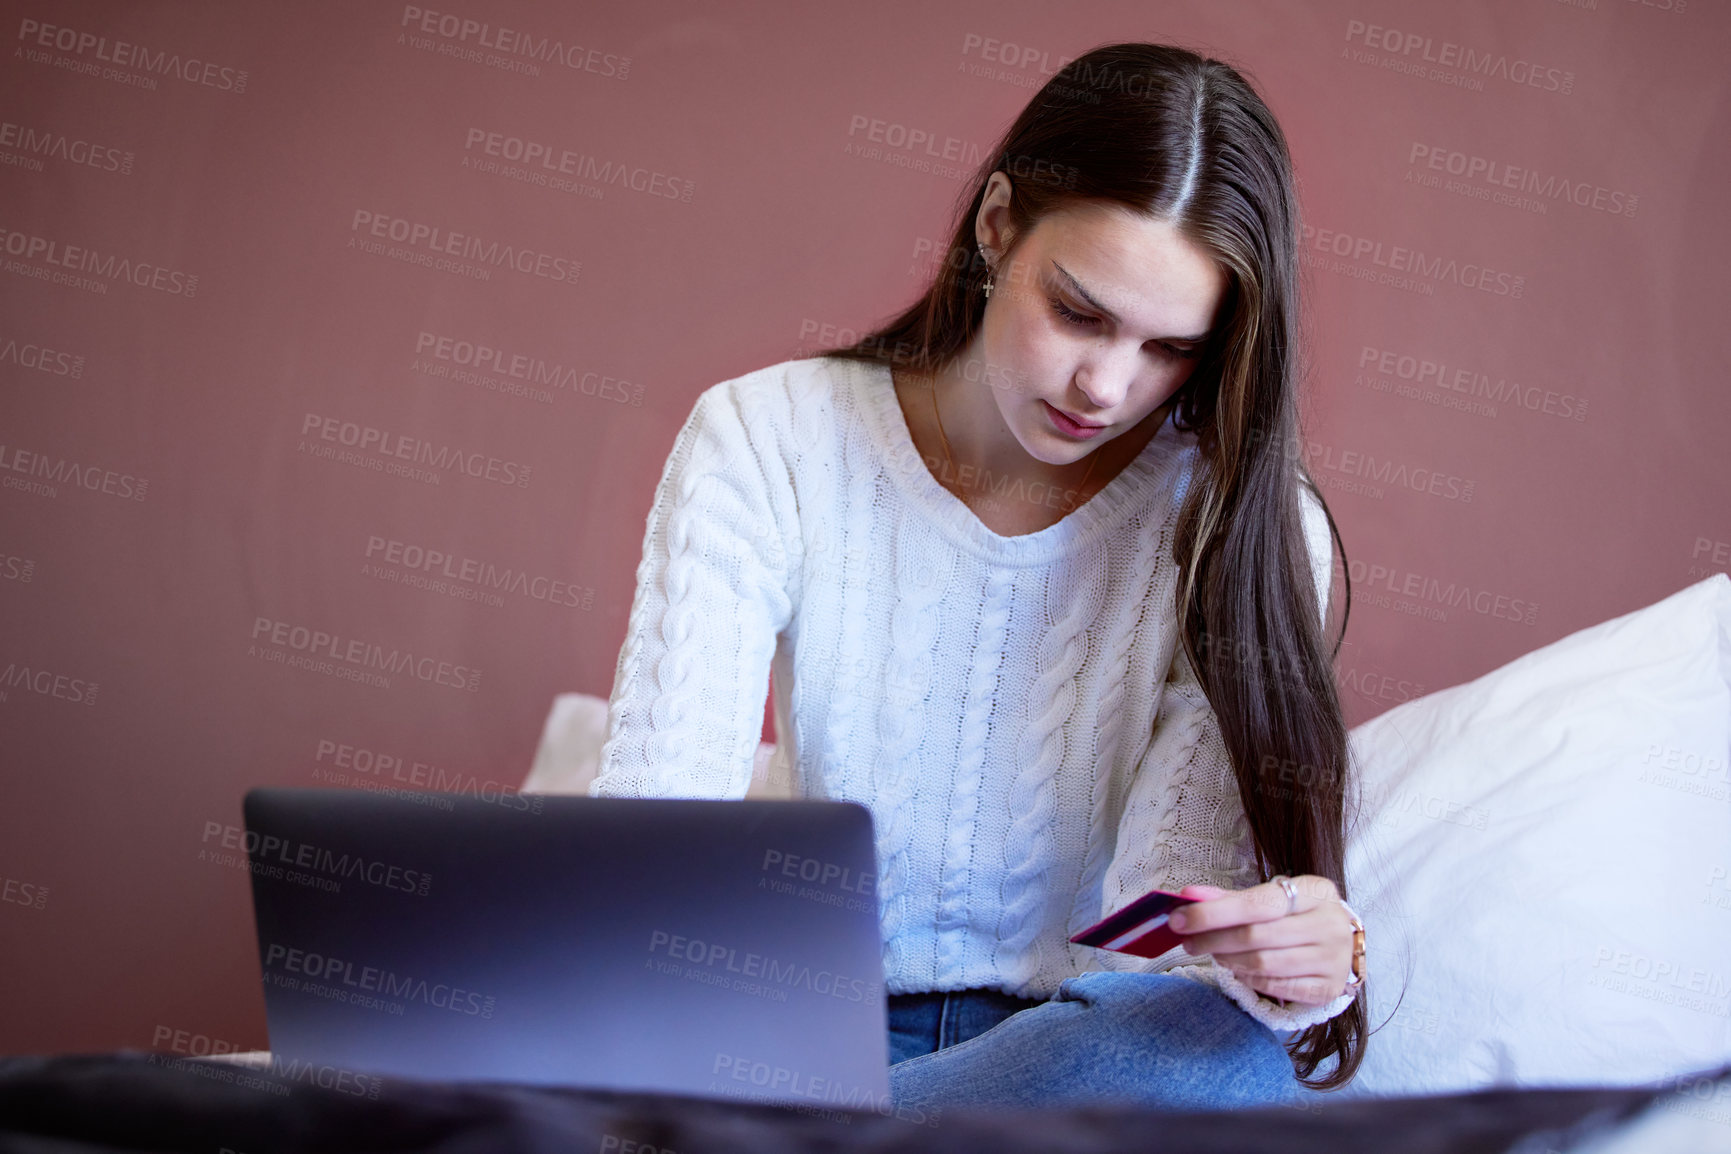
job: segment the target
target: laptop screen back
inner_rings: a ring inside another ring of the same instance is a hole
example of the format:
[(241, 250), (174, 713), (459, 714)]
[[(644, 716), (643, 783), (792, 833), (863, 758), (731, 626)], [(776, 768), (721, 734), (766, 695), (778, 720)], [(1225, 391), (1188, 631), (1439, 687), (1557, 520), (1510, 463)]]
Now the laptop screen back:
[(496, 799), (433, 793), (390, 797), (345, 790), (258, 789), (244, 804), (272, 1056), (374, 1073), (443, 1080), (481, 1079), (677, 1093), (855, 1109), (882, 1109), (888, 1097), (886, 1018), (871, 819), (863, 805), (823, 801), (717, 801), (504, 795)]

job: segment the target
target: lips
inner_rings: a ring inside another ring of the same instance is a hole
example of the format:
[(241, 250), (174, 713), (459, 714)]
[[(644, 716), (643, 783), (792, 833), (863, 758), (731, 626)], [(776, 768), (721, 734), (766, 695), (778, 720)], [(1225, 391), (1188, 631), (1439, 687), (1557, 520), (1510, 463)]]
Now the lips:
[(1103, 424), (1084, 424), (1048, 401), (1039, 401), (1045, 406), (1053, 427), (1066, 436), (1083, 439), (1091, 438), (1104, 428)]
[(1049, 408), (1070, 423), (1084, 430), (1104, 429), (1105, 425), (1086, 422), (1079, 419), (1063, 410), (1057, 408), (1046, 403)]

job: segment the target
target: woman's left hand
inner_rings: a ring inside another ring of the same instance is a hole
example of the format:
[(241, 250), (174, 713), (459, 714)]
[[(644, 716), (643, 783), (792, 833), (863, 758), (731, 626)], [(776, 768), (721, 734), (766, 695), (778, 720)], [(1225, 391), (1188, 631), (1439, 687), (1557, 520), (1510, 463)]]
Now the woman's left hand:
[(1173, 913), (1169, 924), (1183, 939), (1183, 950), (1193, 955), (1211, 954), (1248, 986), (1269, 997), (1312, 1005), (1325, 1004), (1342, 994), (1351, 975), (1354, 927), (1332, 881), (1322, 876), (1302, 875), (1291, 878), (1299, 894), (1290, 914), (1288, 895), (1278, 882), (1271, 881), (1238, 891), (1203, 885), (1188, 885), (1178, 894), (1200, 900)]

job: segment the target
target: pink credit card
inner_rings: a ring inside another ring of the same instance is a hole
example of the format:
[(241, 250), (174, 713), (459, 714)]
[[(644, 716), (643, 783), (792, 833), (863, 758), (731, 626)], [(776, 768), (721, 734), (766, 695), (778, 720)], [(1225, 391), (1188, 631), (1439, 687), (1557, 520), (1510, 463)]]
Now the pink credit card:
[(1167, 925), (1170, 914), (1179, 907), (1198, 901), (1157, 889), (1142, 896), (1103, 920), (1071, 937), (1068, 941), (1146, 958), (1157, 957), (1182, 944), (1182, 938)]

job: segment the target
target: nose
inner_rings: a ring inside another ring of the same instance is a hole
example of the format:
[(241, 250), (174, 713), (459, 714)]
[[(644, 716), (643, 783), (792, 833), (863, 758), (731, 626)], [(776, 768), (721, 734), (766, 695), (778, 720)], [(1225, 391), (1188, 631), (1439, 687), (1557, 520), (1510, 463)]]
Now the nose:
[(1129, 356), (1120, 355), (1118, 351), (1109, 348), (1097, 351), (1078, 366), (1073, 381), (1077, 388), (1087, 399), (1092, 413), (1102, 413), (1123, 402), (1137, 368), (1134, 361), (1135, 349), (1131, 350)]

